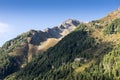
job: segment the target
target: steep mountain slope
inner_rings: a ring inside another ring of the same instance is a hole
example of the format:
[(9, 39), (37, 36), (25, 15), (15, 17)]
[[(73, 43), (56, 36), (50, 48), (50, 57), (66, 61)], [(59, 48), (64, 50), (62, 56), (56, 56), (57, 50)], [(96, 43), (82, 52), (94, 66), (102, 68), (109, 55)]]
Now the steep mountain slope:
[[(57, 45), (52, 48), (51, 48), (46, 52), (45, 53), (40, 55), (36, 58), (30, 63), (22, 70), (6, 78), (6, 80), (10, 80), (8, 79), (14, 80), (18, 80), (22, 79), (22, 80), (26, 79), (33, 80), (33, 79), (40, 80), (68, 80), (73, 79), (73, 80), (77, 77), (78, 73), (82, 72), (87, 68), (88, 68), (93, 65), (94, 65), (99, 62), (100, 59), (112, 49), (113, 48), (109, 45), (113, 45), (109, 42), (103, 42), (92, 37), (93, 32), (90, 27), (86, 26), (85, 24), (81, 24), (77, 29), (68, 35), (60, 41)], [(108, 45), (110, 46), (105, 46)], [(81, 79), (76, 79), (79, 80)], [(99, 46), (98, 44), (99, 42)], [(82, 67), (82, 71), (81, 69)], [(76, 73), (76, 77), (75, 75)]]
[[(99, 20), (93, 21), (87, 24), (80, 24), (76, 29), (76, 30), (71, 33), (61, 40), (58, 44), (53, 47), (49, 49), (43, 54), (41, 54), (33, 59), (26, 67), (19, 71), (5, 78), (5, 80), (27, 80), (25, 79), (34, 80), (80, 80), (120, 80), (120, 72), (119, 68), (120, 61), (119, 63), (120, 57), (119, 52), (120, 38), (119, 40), (120, 34), (119, 30), (120, 24), (120, 17), (118, 16), (111, 21), (107, 20), (102, 20), (107, 22), (101, 24), (101, 20)], [(115, 14), (118, 15), (120, 14)]]
[[(88, 53), (86, 54), (80, 52), (84, 51), (88, 49), (91, 49), (92, 45), (92, 44), (94, 41), (94, 39), (88, 36), (86, 30), (86, 26), (84, 26), (79, 29), (81, 30), (77, 30), (73, 32), (61, 40), (57, 45), (50, 49), (42, 55), (42, 54), (37, 58), (35, 58), (31, 63), (30, 62), (28, 66), (24, 68), (22, 72), (20, 72), (20, 75), (24, 76), (22, 77), (18, 75), (17, 77), (14, 78), (18, 79), (32, 79), (30, 80), (37, 78), (41, 80), (44, 78), (48, 78), (42, 75), (46, 75), (47, 72), (52, 69), (52, 67), (56, 69), (60, 66), (65, 65), (63, 64), (68, 64), (70, 62), (74, 61), (74, 59), (78, 57), (83, 58), (87, 60), (88, 60), (92, 57), (88, 57), (93, 55)], [(25, 78), (24, 77), (25, 75), (27, 77)], [(29, 73), (31, 74), (26, 74)], [(88, 55), (90, 56), (87, 56)], [(34, 67), (35, 66), (37, 67)]]
[(46, 31), (41, 31), (31, 30), (18, 36), (15, 38), (5, 43), (0, 49), (0, 79), (1, 79), (6, 76), (20, 69), (25, 67), (27, 64), (28, 63), (32, 60), (32, 56), (33, 58), (38, 53), (42, 53), (48, 49), (48, 48), (53, 46), (62, 38), (68, 34), (73, 30), (77, 27), (76, 26), (80, 24), (80, 22), (76, 20), (68, 19), (70, 20), (67, 20), (58, 26), (50, 29), (51, 28), (44, 30)]
[[(109, 16), (103, 18), (99, 20), (94, 21), (87, 23), (82, 23), (73, 31), (71, 31), (75, 28), (71, 26), (74, 23), (75, 26), (75, 23), (70, 20), (69, 20), (57, 27), (51, 28), (53, 29), (48, 29), (43, 32), (42, 31), (36, 31), (32, 30), (32, 33), (30, 30), (30, 34), (28, 37), (35, 35), (37, 35), (40, 37), (37, 37), (27, 38), (27, 45), (26, 46), (22, 45), (24, 49), (27, 48), (31, 50), (27, 52), (26, 51), (18, 48), (18, 50), (22, 53), (26, 52), (31, 54), (30, 58), (33, 56), (32, 53), (40, 53), (35, 57), (34, 57), (32, 61), (27, 64), (22, 63), (23, 68), (19, 70), (19, 66), (17, 63), (17, 67), (12, 61), (18, 61), (15, 63), (22, 62), (20, 57), (16, 56), (14, 56), (15, 58), (8, 57), (8, 56), (9, 55), (1, 54), (5, 56), (0, 59), (5, 62), (3, 66), (2, 64), (3, 69), (5, 64), (9, 64), (5, 67), (5, 70), (1, 69), (2, 75), (1, 77), (5, 77), (5, 80), (28, 80), (26, 79), (33, 80), (120, 80), (120, 69), (119, 71), (120, 65), (120, 61), (119, 63), (120, 57), (120, 49), (119, 51), (120, 45), (120, 32), (119, 30), (120, 26), (120, 22), (119, 9), (110, 14), (112, 15), (115, 14), (114, 17), (109, 18)], [(43, 54), (42, 53), (35, 49), (40, 49), (44, 51), (44, 48), (49, 45), (46, 44), (53, 41), (54, 40), (57, 44), (56, 45), (50, 48)], [(49, 36), (49, 39), (45, 40), (45, 39), (47, 39), (42, 36), (40, 36), (39, 32), (42, 33), (40, 34), (45, 33), (44, 36)], [(15, 73), (11, 74), (9, 73), (13, 73), (11, 71), (12, 67), (13, 67), (15, 67), (14, 71)], [(4, 74), (7, 70), (10, 75), (8, 76)], [(19, 38), (17, 42), (15, 39), (14, 43), (20, 42), (21, 38), (19, 41)], [(72, 23), (70, 28), (69, 26), (68, 22)], [(71, 33), (65, 36), (64, 33), (68, 34), (70, 30)], [(24, 57), (22, 55), (22, 59), (23, 58), (27, 56), (24, 55)], [(6, 56), (7, 58), (9, 60), (5, 60)], [(22, 60), (26, 61), (26, 59), (27, 58), (23, 59)], [(39, 43), (44, 45), (40, 46)], [(13, 55), (11, 52), (10, 55)], [(53, 38), (50, 36), (54, 36)], [(59, 42), (57, 43), (57, 39)], [(9, 50), (13, 50), (12, 48)], [(13, 65), (11, 68), (11, 66), (9, 65)], [(63, 38), (61, 37), (66, 36)], [(22, 54), (18, 55), (21, 56)], [(20, 70), (16, 72), (15, 71)], [(3, 50), (2, 48), (1, 51)], [(39, 52), (34, 52), (37, 51)], [(19, 53), (18, 51), (17, 54)], [(18, 60), (13, 60), (16, 59)], [(23, 66), (26, 65), (25, 67)]]

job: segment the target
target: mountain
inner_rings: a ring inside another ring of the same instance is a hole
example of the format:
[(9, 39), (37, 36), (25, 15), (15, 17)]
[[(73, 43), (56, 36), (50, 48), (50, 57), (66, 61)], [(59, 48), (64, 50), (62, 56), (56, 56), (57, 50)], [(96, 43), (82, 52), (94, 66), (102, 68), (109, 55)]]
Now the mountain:
[[(22, 72), (22, 70), (16, 74), (12, 74), (16, 77), (9, 76), (12, 77), (9, 79), (23, 79), (25, 76), (27, 80), (28, 79), (35, 79), (56, 80), (62, 79), (65, 80), (75, 79), (78, 80), (95, 80), (104, 79), (108, 80), (112, 79), (119, 79), (119, 58), (119, 54), (117, 54), (119, 50), (119, 37), (116, 37), (120, 35), (119, 32), (103, 34), (107, 31), (106, 30), (111, 32), (111, 28), (113, 31), (119, 28), (119, 21), (120, 19), (115, 19), (107, 25), (103, 27), (99, 26), (101, 25), (96, 25), (97, 23), (93, 25), (92, 22), (85, 24), (80, 25), (76, 30), (64, 38), (54, 47), (48, 50), (44, 55), (40, 55), (39, 57), (34, 59)], [(37, 66), (35, 67), (31, 67), (35, 65)], [(110, 31), (109, 28), (106, 27), (110, 27)], [(111, 27), (112, 25), (114, 28)]]
[(80, 22), (76, 20), (68, 19), (70, 20), (67, 20), (58, 26), (51, 28), (49, 28), (43, 31), (39, 30), (31, 30), (27, 32), (22, 34), (11, 40), (6, 42), (0, 49), (0, 79), (12, 73), (17, 71), (22, 68), (23, 68), (31, 61), (34, 56), (38, 55), (38, 53), (40, 54), (47, 50), (49, 48), (53, 46), (57, 43), (65, 36), (75, 29), (78, 24), (79, 26)]
[[(63, 23), (60, 25), (50, 29), (49, 28), (44, 31), (38, 31), (32, 30), (27, 33), (27, 37), (26, 36), (26, 34), (22, 35), (23, 37), (21, 37), (17, 41), (16, 37), (13, 42), (14, 43), (14, 47), (10, 48), (10, 50), (12, 50), (18, 45), (15, 43), (19, 43), (24, 41), (27, 40), (24, 44), (21, 49), (17, 48), (20, 51), (15, 54), (19, 55), (17, 54), (20, 52), (19, 56), (13, 56), (11, 52), (12, 56), (8, 55), (3, 53), (1, 54), (0, 61), (5, 62), (1, 65), (5, 70), (1, 69), (2, 72), (0, 77), (4, 78), (4, 80), (56, 80), (120, 80), (120, 61), (120, 30), (120, 20), (119, 11), (120, 9), (117, 9), (117, 10), (113, 12), (109, 14), (105, 17), (98, 20), (95, 20), (88, 23), (79, 23), (78, 21), (68, 20)], [(22, 59), (23, 61), (19, 61), (23, 58), (27, 56), (21, 57), (22, 53), (24, 54), (24, 52), (36, 54), (38, 54), (36, 56), (32, 55), (33, 59), (29, 61), (28, 60), (30, 59)], [(17, 68), (15, 63), (19, 62), (30, 62), (27, 64), (22, 63), (23, 66), (22, 69), (18, 69), (21, 64), (17, 64)], [(48, 44), (51, 44), (53, 41), (57, 43), (52, 47), (48, 49), (48, 48), (44, 50), (44, 47), (49, 46)], [(4, 45), (5, 47), (6, 48), (8, 44), (6, 46), (4, 44), (3, 46), (0, 50), (0, 51), (4, 51), (9, 52), (9, 49), (4, 49), (3, 50)], [(40, 37), (33, 37), (33, 35), (37, 35)], [(23, 39), (24, 36), (28, 39)], [(30, 52), (27, 50), (25, 49), (30, 49)], [(111, 14), (111, 18), (108, 16)], [(10, 74), (5, 74), (5, 73), (9, 73)], [(113, 15), (114, 13), (115, 15), (114, 17)], [(41, 36), (44, 35), (45, 37)], [(73, 27), (76, 26), (78, 27)], [(38, 49), (40, 50), (35, 50)], [(10, 71), (12, 70), (13, 72)]]

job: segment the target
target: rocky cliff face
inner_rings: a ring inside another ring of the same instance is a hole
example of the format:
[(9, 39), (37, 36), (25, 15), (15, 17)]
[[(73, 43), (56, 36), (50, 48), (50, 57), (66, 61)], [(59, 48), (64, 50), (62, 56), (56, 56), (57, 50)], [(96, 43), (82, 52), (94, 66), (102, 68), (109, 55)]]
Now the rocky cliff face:
[[(80, 22), (76, 20), (69, 19), (67, 20), (61, 24), (50, 29), (51, 28), (45, 29), (44, 33), (45, 32), (47, 33), (51, 36), (49, 37), (56, 38), (60, 38), (66, 35), (76, 28), (76, 25), (77, 27), (80, 23)], [(65, 34), (65, 32), (66, 32), (66, 33)]]
[(42, 52), (53, 46), (60, 40), (65, 36), (75, 29), (77, 25), (78, 26), (80, 23), (80, 22), (76, 20), (68, 19), (70, 20), (67, 20), (61, 24), (52, 28), (48, 28), (43, 31), (29, 30), (31, 31), (27, 32), (27, 36), (28, 34), (29, 36), (27, 39), (27, 41), (29, 45), (29, 50), (28, 55), (29, 53), (28, 60), (29, 61), (30, 61), (33, 55), (34, 56), (36, 53), (41, 52)]
[(43, 31), (31, 30), (27, 32), (27, 37), (28, 35), (27, 40), (27, 42), (34, 45), (40, 45), (45, 41), (50, 38), (60, 39), (71, 32), (71, 31), (75, 29), (77, 25), (78, 26), (80, 23), (80, 22), (76, 20), (68, 19), (70, 20), (67, 20), (61, 24), (52, 28), (48, 28)]

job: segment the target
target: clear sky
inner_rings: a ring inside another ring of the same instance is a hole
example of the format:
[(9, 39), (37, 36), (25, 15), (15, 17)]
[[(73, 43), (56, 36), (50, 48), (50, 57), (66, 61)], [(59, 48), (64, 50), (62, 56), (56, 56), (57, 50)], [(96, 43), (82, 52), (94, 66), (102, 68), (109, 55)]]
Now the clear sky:
[(0, 46), (5, 42), (9, 40), (24, 32), (26, 32), (31, 29), (43, 30), (44, 29), (48, 27), (53, 27), (59, 24), (68, 19), (76, 19), (80, 21), (89, 21), (101, 18), (105, 16), (112, 11), (116, 10), (120, 5), (120, 0), (0, 0)]

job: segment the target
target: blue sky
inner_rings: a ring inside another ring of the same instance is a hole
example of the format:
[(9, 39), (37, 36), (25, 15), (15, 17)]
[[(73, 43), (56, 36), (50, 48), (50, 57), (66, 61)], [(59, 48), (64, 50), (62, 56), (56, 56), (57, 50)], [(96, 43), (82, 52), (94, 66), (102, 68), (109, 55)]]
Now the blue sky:
[(95, 20), (101, 18), (105, 16), (112, 11), (116, 10), (120, 5), (120, 0), (0, 0), (0, 46), (5, 42), (9, 40), (24, 32), (26, 32), (31, 29), (43, 30), (44, 29), (48, 27), (52, 27), (57, 25), (68, 19), (75, 19), (86, 22), (88, 21)]

